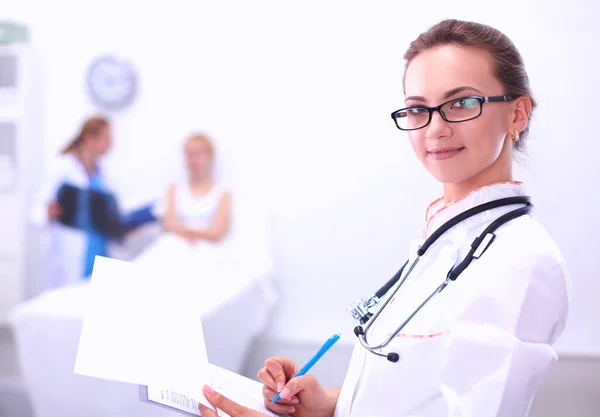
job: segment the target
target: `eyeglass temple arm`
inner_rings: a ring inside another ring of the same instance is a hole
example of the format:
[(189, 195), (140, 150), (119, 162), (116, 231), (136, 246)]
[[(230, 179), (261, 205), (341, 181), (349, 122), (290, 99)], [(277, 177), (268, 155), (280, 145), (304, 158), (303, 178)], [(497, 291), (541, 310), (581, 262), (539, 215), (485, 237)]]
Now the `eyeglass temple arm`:
[(485, 97), (485, 102), (507, 102), (517, 97), (509, 95), (505, 95), (503, 96)]

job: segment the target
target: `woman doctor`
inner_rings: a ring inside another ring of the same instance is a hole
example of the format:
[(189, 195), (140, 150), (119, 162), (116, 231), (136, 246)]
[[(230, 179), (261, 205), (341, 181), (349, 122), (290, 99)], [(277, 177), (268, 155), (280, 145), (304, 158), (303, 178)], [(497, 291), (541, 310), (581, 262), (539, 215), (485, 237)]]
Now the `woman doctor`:
[[(110, 190), (106, 177), (100, 166), (100, 162), (111, 146), (111, 127), (108, 121), (101, 117), (92, 117), (85, 121), (76, 137), (66, 146), (58, 163), (44, 185), (32, 214), (34, 224), (48, 228), (50, 233), (49, 242), (45, 258), (45, 266), (43, 286), (44, 290), (55, 288), (81, 280), (90, 276), (95, 256), (108, 256), (108, 239), (90, 229), (86, 231), (65, 226), (57, 221), (63, 210), (57, 202), (57, 193), (62, 186), (71, 185), (79, 188), (106, 192)], [(77, 210), (79, 224), (90, 224), (90, 209)]]
[[(526, 416), (539, 383), (557, 356), (551, 347), (563, 330), (569, 306), (570, 281), (566, 267), (557, 246), (540, 223), (529, 215), (523, 215), (506, 223), (495, 231), (496, 237), (486, 251), (443, 291), (434, 297), (387, 346), (374, 350), (384, 356), (376, 355), (357, 342), (343, 386), (339, 388), (323, 388), (313, 376), (292, 377), (299, 368), (289, 358), (269, 358), (258, 375), (264, 386), (265, 405), (274, 412), (313, 417), (383, 416), (456, 417), (519, 417)], [(417, 156), (427, 170), (443, 185), (443, 196), (428, 206), (423, 234), (409, 254), (409, 266), (417, 258), (419, 246), (448, 220), (476, 206), (499, 199), (526, 195), (523, 184), (513, 180), (512, 163), (515, 152), (523, 149), (531, 113), (535, 106), (521, 55), (507, 37), (491, 27), (469, 22), (446, 20), (434, 26), (413, 41), (405, 55), (406, 67), (404, 80), (405, 106), (392, 114), (397, 127), (406, 131)], [(465, 258), (474, 239), (495, 219), (524, 204), (494, 208), (472, 216), (451, 228), (431, 245), (366, 333), (370, 345), (380, 345), (443, 282), (449, 270)], [(244, 408), (205, 387), (204, 394), (211, 403), (233, 416), (257, 416), (262, 414)], [(396, 363), (385, 357), (390, 351), (397, 354)], [(271, 406), (271, 401), (278, 391), (282, 400)], [(204, 408), (203, 417), (214, 416), (213, 412)]]

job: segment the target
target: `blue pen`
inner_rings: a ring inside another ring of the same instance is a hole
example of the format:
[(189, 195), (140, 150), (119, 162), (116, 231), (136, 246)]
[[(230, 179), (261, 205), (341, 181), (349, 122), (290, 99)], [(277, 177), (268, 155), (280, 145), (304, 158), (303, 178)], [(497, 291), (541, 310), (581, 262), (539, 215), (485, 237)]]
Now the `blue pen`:
[[(293, 378), (305, 375), (312, 367), (341, 337), (340, 333), (336, 333), (336, 334), (330, 337), (313, 357), (295, 374)], [(279, 392), (273, 400), (272, 403), (276, 403), (280, 398)]]

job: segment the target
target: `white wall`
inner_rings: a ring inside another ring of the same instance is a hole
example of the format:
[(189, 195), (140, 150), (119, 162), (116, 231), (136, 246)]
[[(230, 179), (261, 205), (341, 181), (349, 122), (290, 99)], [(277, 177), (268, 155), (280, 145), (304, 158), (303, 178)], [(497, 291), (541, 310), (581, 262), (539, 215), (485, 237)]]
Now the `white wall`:
[(157, 194), (177, 171), (181, 140), (193, 129), (207, 130), (216, 140), (226, 180), (238, 189), (255, 191), (272, 209), (273, 247), (282, 300), (268, 337), (275, 341), (322, 341), (333, 332), (342, 331), (345, 341), (353, 342), (352, 323), (344, 309), (351, 300), (374, 292), (405, 261), (409, 239), (420, 232), (426, 205), (441, 191), (414, 159), (405, 136), (393, 126), (389, 113), (402, 105), (402, 54), (414, 37), (443, 17), (457, 17), (494, 25), (510, 36), (522, 52), (540, 105), (533, 124), (528, 167), (518, 168), (518, 179), (524, 180), (535, 200), (537, 215), (559, 243), (573, 275), (573, 307), (571, 319), (559, 346), (564, 349), (600, 350), (600, 334), (597, 327), (600, 259), (595, 234), (600, 228), (597, 212), (600, 144), (594, 122), (598, 114), (595, 104), (600, 94), (597, 76), (600, 71), (598, 48), (600, 12), (597, 0), (573, 0), (556, 6), (540, 1), (504, 1), (500, 7), (487, 2), (406, 2), (396, 1), (208, 2), (175, 0), (158, 4), (110, 0), (91, 2), (18, 0), (3, 4), (0, 17), (20, 18), (32, 27), (34, 44), (44, 58), (47, 135), (42, 139), (47, 164), (92, 109), (84, 88), (84, 74), (92, 57), (109, 51), (133, 60), (141, 76), (140, 98), (130, 110), (114, 116), (117, 143), (109, 162), (120, 179), (119, 192), (127, 198), (145, 199)]

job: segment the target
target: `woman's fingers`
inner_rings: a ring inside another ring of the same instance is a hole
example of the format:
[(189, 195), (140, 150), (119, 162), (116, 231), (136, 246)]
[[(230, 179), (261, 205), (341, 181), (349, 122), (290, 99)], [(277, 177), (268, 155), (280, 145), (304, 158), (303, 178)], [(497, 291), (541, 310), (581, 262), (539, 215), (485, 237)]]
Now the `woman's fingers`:
[(257, 375), (259, 380), (267, 387), (271, 389), (272, 390), (276, 390), (277, 388), (277, 384), (274, 378), (271, 374), (266, 368), (261, 368), (263, 369), (260, 369)]
[[(271, 402), (272, 402), (275, 397), (278, 393), (265, 386), (264, 388), (263, 386), (263, 397), (267, 400)], [(292, 396), (291, 398), (286, 400), (280, 399), (277, 403), (279, 404), (294, 405), (299, 403), (299, 400), (297, 396)]]

